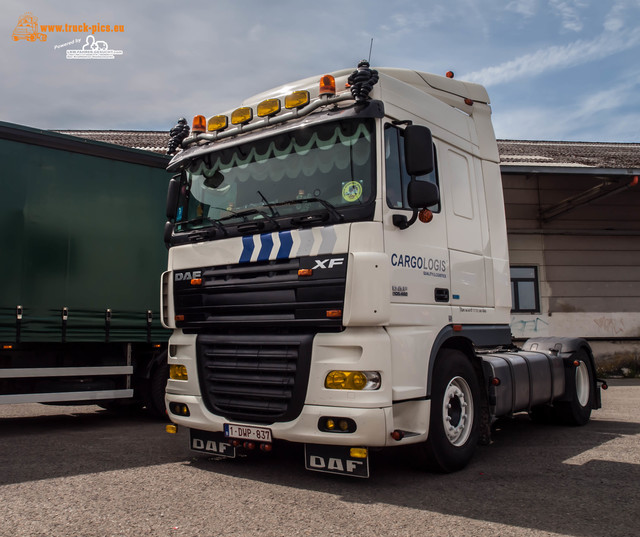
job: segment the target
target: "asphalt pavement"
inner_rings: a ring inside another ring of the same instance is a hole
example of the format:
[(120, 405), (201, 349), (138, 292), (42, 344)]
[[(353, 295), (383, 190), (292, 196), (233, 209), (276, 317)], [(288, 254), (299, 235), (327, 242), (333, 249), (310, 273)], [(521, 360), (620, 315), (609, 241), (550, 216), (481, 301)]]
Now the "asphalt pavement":
[(525, 414), (495, 424), (492, 446), (480, 446), (470, 466), (450, 476), (425, 473), (411, 467), (410, 453), (391, 450), (372, 453), (370, 479), (349, 478), (305, 471), (302, 448), (282, 445), (272, 453), (226, 460), (190, 452), (185, 429), (172, 436), (164, 432), (164, 423), (143, 414), (121, 416), (90, 406), (0, 405), (0, 537), (107, 536), (329, 536), (545, 536), (638, 536), (640, 527), (640, 380), (612, 381), (603, 396), (604, 408), (592, 414), (592, 420), (585, 428), (534, 424)]

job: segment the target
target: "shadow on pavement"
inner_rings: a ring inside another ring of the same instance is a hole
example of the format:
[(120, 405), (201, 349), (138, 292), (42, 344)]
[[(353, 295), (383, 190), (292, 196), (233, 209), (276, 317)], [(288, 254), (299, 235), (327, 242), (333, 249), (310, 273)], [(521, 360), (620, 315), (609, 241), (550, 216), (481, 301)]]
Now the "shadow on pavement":
[(128, 415), (113, 413), (107, 411), (67, 413), (62, 409), (61, 414), (30, 417), (0, 418), (0, 485), (122, 469), (149, 466), (189, 460), (189, 453), (184, 442), (177, 442), (165, 432), (164, 421), (141, 412)]
[(238, 460), (215, 459), (205, 456), (193, 458), (191, 465), (203, 471), (339, 495), (342, 501), (351, 504), (386, 504), (542, 531), (582, 537), (601, 535), (604, 527), (608, 536), (628, 536), (631, 528), (637, 528), (637, 506), (640, 501), (640, 465), (594, 459), (580, 465), (566, 463), (572, 458), (624, 436), (640, 434), (640, 423), (594, 421), (585, 427), (575, 428), (533, 424), (525, 414), (514, 419), (498, 422), (493, 445), (479, 448), (471, 464), (463, 471), (448, 475), (428, 474), (413, 468), (410, 463), (410, 451), (400, 454), (397, 449), (374, 452), (371, 457), (371, 477), (368, 481), (305, 471), (302, 450), (292, 446), (286, 446), (268, 456), (257, 454)]

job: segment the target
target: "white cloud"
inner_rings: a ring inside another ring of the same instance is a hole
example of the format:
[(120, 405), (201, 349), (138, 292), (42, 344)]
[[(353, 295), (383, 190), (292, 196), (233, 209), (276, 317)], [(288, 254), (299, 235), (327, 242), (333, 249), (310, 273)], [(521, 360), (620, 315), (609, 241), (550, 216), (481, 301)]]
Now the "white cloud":
[(525, 17), (531, 17), (535, 15), (538, 7), (538, 3), (537, 0), (513, 0), (508, 3), (505, 9), (519, 14)]
[(640, 7), (640, 0), (617, 0), (607, 14), (604, 24), (605, 30), (613, 32), (618, 31), (624, 27), (630, 10), (631, 9)]
[(560, 16), (564, 28), (571, 31), (578, 32), (582, 30), (583, 24), (578, 10), (581, 8), (587, 7), (587, 4), (581, 0), (549, 0), (549, 6)]
[(479, 83), (488, 86), (509, 82), (524, 77), (532, 77), (550, 71), (588, 63), (634, 47), (640, 43), (640, 32), (637, 28), (632, 31), (606, 32), (591, 41), (583, 40), (578, 40), (563, 46), (553, 46), (524, 55), (496, 66), (489, 67), (464, 75), (461, 79)]
[(497, 137), (501, 139), (568, 140), (581, 141), (639, 142), (640, 137), (640, 113), (629, 109), (629, 103), (633, 103), (640, 86), (640, 73), (634, 73), (604, 90), (583, 97), (568, 105), (546, 108), (538, 106), (499, 109), (494, 111), (493, 120)]

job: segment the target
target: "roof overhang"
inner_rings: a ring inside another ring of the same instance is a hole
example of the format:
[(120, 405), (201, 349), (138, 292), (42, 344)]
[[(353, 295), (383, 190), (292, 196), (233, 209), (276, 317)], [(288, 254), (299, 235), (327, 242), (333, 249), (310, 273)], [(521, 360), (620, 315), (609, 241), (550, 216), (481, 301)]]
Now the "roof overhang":
[(606, 176), (610, 177), (619, 176), (631, 176), (640, 175), (640, 169), (599, 168), (586, 166), (582, 167), (576, 166), (557, 166), (523, 165), (517, 165), (501, 164), (500, 169), (502, 174), (515, 175), (538, 175), (542, 174), (553, 175), (565, 175), (569, 174), (574, 175)]

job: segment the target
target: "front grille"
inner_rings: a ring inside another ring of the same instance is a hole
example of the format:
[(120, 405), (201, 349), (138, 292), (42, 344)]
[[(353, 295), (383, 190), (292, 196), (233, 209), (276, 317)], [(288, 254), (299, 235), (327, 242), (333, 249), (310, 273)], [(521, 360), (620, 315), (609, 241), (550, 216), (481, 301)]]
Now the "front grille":
[[(308, 327), (317, 330), (341, 328), (342, 320), (339, 316), (328, 318), (327, 310), (343, 310), (346, 281), (346, 255), (334, 256), (319, 260), (312, 257), (307, 257), (207, 267), (182, 273), (174, 272), (174, 290), (176, 325), (186, 332), (200, 332), (212, 329), (231, 329), (300, 328)], [(311, 275), (301, 276), (298, 269), (311, 269)], [(191, 285), (195, 273), (201, 281), (199, 285)], [(322, 268), (312, 269), (319, 264), (325, 264)]]
[(197, 343), (198, 369), (201, 392), (205, 405), (211, 412), (231, 419), (259, 423), (272, 423), (278, 421), (289, 421), (298, 416), (304, 403), (309, 374), (313, 333), (288, 335), (217, 335), (205, 334), (198, 336)]

